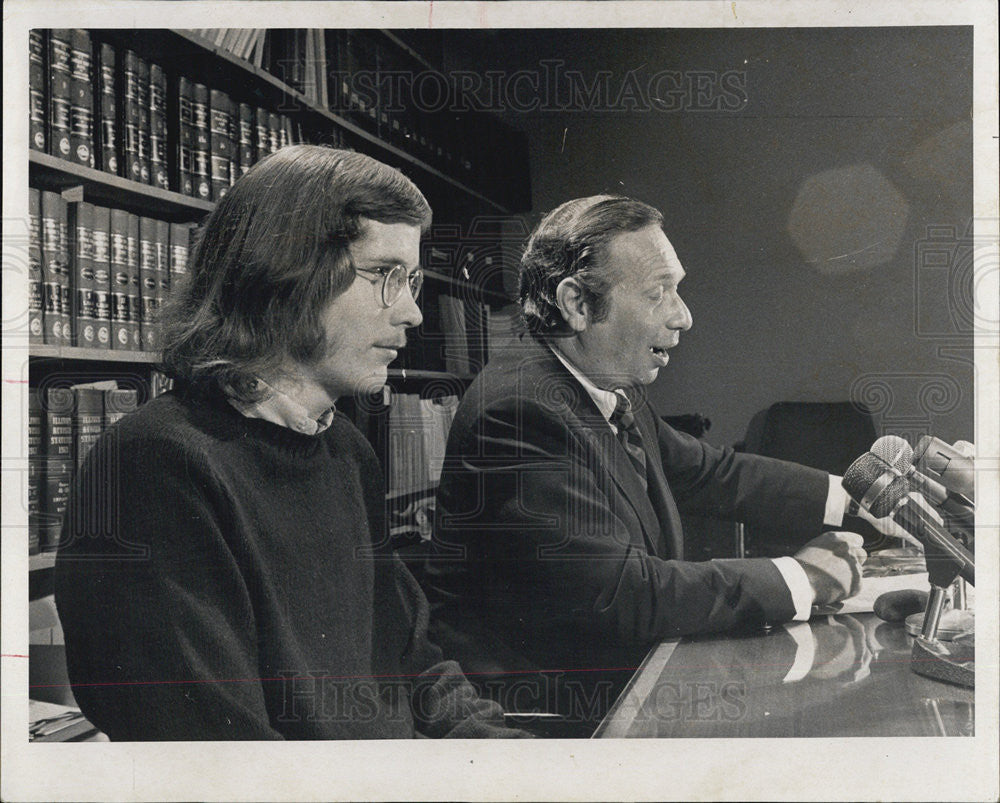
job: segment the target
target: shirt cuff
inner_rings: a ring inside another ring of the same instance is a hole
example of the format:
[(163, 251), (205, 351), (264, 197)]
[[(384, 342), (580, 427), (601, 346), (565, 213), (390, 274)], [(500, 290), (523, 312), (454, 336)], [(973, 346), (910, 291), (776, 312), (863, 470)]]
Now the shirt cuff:
[(771, 559), (781, 575), (789, 590), (795, 611), (794, 621), (807, 621), (810, 617), (814, 596), (813, 590), (803, 567), (792, 557), (788, 556)]
[(823, 522), (825, 526), (840, 527), (843, 523), (844, 516), (848, 506), (849, 498), (842, 485), (842, 476), (828, 475), (829, 485), (828, 496), (827, 496)]

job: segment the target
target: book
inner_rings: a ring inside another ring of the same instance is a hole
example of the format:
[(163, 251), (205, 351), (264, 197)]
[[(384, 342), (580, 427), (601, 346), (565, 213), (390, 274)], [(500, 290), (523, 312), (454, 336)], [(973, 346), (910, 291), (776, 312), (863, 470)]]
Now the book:
[(191, 156), (191, 171), (194, 188), (193, 196), (209, 201), (212, 197), (210, 147), (209, 91), (207, 86), (195, 82), (192, 86), (192, 115), (193, 137)]
[(74, 395), (69, 388), (47, 388), (43, 400), (43, 458), (44, 486), (40, 509), (39, 526), (40, 546), (43, 552), (54, 548), (58, 545), (60, 528), (67, 508), (74, 466), (73, 443), (73, 419)]
[(101, 43), (98, 49), (98, 63), (96, 73), (98, 85), (96, 103), (96, 127), (98, 162), (99, 169), (114, 175), (119, 175), (120, 158), (119, 154), (118, 101), (116, 93), (117, 82), (116, 63), (116, 54), (113, 47), (105, 43)]
[(393, 393), (389, 409), (388, 434), (388, 479), (387, 490), (390, 495), (408, 494), (426, 487), (429, 483), (425, 450), (424, 421), (419, 395), (406, 393)]
[(258, 161), (262, 159), (271, 152), (269, 132), (269, 116), (267, 111), (261, 107), (257, 107), (255, 111), (255, 157), (254, 162)]
[(231, 118), (231, 102), (227, 93), (214, 89), (210, 89), (210, 122), (209, 126), (210, 140), (211, 188), (213, 200), (218, 200), (226, 194), (230, 185), (230, 163), (233, 153), (233, 144), (230, 136)]
[(104, 390), (103, 409), (103, 422), (102, 429), (106, 431), (128, 414), (138, 409), (138, 391), (133, 388), (117, 388)]
[(95, 162), (93, 111), (92, 47), (89, 33), (82, 29), (72, 29), (71, 34), (71, 53), (70, 60), (71, 82), (70, 137), (70, 160), (79, 164), (94, 168)]
[(117, 209), (110, 209), (110, 291), (111, 295), (110, 322), (111, 348), (118, 350), (128, 350), (131, 342), (129, 327), (130, 316), (129, 307), (129, 264), (127, 240), (128, 236), (129, 216), (127, 212)]
[(28, 269), (29, 295), (28, 302), (28, 321), (29, 343), (34, 344), (44, 343), (44, 302), (45, 296), (43, 284), (42, 255), (41, 244), (42, 240), (41, 229), (41, 191), (35, 188), (29, 188), (29, 224)]
[(42, 403), (36, 388), (29, 388), (28, 397), (28, 425), (27, 436), (28, 458), (28, 520), (29, 554), (38, 554), (41, 549), (39, 518), (41, 510), (41, 499), (44, 468), (42, 461), (43, 449), (42, 443), (44, 428)]
[(169, 247), (170, 231), (170, 226), (168, 222), (163, 220), (157, 220), (154, 244), (155, 252), (156, 278), (158, 285), (156, 296), (156, 306), (157, 314), (169, 296), (171, 288), (169, 263), (170, 255)]
[(140, 217), (138, 222), (139, 238), (139, 279), (140, 297), (139, 301), (140, 348), (145, 351), (155, 351), (159, 349), (159, 338), (156, 323), (156, 315), (160, 281), (157, 266), (156, 238), (157, 234), (157, 221), (147, 217)]
[(238, 109), (238, 159), (240, 175), (245, 174), (256, 161), (256, 148), (254, 142), (255, 118), (253, 109), (249, 104), (240, 103)]
[(180, 223), (171, 223), (169, 229), (169, 281), (171, 289), (175, 290), (186, 274), (188, 265), (191, 230), (190, 224)]
[(142, 182), (142, 167), (139, 154), (139, 128), (140, 124), (139, 103), (139, 60), (137, 54), (131, 50), (126, 50), (121, 60), (122, 64), (120, 79), (121, 103), (121, 128), (123, 135), (122, 152), (124, 177), (138, 182)]
[(46, 32), (40, 29), (30, 29), (29, 34), (29, 147), (42, 153), (47, 151), (47, 134), (48, 118), (46, 98), (46, 77), (45, 58), (48, 45)]
[(465, 305), (461, 299), (446, 293), (441, 293), (439, 297), (440, 317), (444, 342), (444, 354), (446, 370), (457, 375), (463, 376), (470, 374), (470, 366), (465, 314)]
[(150, 74), (149, 83), (149, 110), (150, 130), (149, 151), (151, 182), (154, 186), (164, 189), (170, 189), (167, 159), (167, 79), (163, 67), (152, 62), (149, 67)]
[(48, 191), (41, 191), (42, 270), (44, 323), (43, 340), (48, 345), (67, 345), (70, 330), (67, 312), (69, 292), (68, 272), (69, 268), (67, 205), (61, 195)]
[(73, 204), (75, 208), (75, 247), (73, 255), (76, 292), (76, 299), (73, 331), (75, 335), (74, 341), (77, 346), (92, 348), (98, 347), (96, 296), (96, 277), (94, 267), (93, 231), (95, 215), (94, 205), (84, 202)]
[(177, 89), (178, 119), (178, 141), (177, 152), (178, 174), (178, 191), (183, 194), (191, 196), (195, 195), (195, 190), (193, 178), (193, 153), (195, 141), (193, 109), (193, 83), (186, 77), (182, 76), (178, 78)]
[(137, 155), (141, 182), (147, 184), (152, 183), (151, 152), (150, 82), (150, 64), (145, 58), (136, 57), (137, 77), (136, 81), (138, 119), (137, 126)]
[(112, 340), (111, 331), (112, 307), (112, 281), (110, 239), (111, 219), (111, 209), (95, 205), (93, 213), (93, 221), (91, 233), (92, 245), (92, 259), (94, 278), (94, 316), (97, 348), (110, 348)]
[(74, 395), (73, 446), (75, 458), (75, 464), (77, 468), (82, 464), (91, 447), (97, 442), (103, 430), (104, 410), (104, 390), (92, 387), (74, 387), (73, 391)]
[(141, 331), (141, 299), (139, 257), (139, 216), (129, 213), (127, 225), (128, 292), (128, 324), (129, 350), (140, 351), (142, 346)]
[(71, 64), (71, 32), (67, 29), (52, 29), (49, 34), (48, 63), (48, 146), (50, 154), (65, 159), (71, 159), (71, 85), (72, 81)]

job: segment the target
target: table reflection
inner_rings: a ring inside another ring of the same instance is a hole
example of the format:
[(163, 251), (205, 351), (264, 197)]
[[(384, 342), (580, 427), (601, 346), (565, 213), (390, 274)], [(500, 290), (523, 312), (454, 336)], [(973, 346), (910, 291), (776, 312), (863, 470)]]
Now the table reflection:
[(974, 732), (973, 691), (920, 677), (909, 669), (912, 640), (901, 623), (885, 623), (870, 613), (850, 615), (828, 615), (751, 634), (695, 637), (661, 648), (634, 677), (596, 735), (601, 736), (690, 737), (839, 736), (971, 736)]

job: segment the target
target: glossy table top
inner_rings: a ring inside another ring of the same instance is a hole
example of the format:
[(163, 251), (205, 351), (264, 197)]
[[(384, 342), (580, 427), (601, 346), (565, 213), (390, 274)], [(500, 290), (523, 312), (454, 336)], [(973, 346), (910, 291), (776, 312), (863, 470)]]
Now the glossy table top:
[(974, 736), (974, 690), (918, 676), (911, 669), (912, 637), (907, 635), (903, 623), (885, 623), (871, 613), (814, 616), (809, 622), (791, 623), (751, 634), (703, 636), (664, 642), (651, 651), (594, 734), (596, 738), (631, 737), (758, 737), (937, 736)]

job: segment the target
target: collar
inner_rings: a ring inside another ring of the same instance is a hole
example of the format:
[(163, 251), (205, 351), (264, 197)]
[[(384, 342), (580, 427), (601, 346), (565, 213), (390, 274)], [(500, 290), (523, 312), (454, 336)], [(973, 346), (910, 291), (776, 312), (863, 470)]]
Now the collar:
[(305, 435), (317, 435), (328, 429), (334, 418), (335, 408), (331, 407), (317, 419), (311, 418), (305, 406), (300, 403), (291, 396), (269, 385), (262, 380), (257, 379), (258, 386), (269, 394), (259, 402), (244, 402), (232, 396), (227, 396), (227, 401), (245, 417), (262, 419)]
[(618, 404), (618, 394), (613, 391), (606, 390), (598, 387), (587, 377), (555, 347), (546, 339), (545, 344), (555, 356), (567, 369), (571, 374), (582, 386), (595, 403), (605, 420), (609, 422)]

